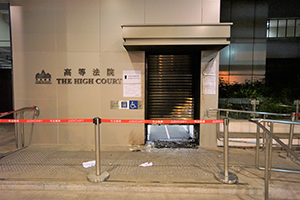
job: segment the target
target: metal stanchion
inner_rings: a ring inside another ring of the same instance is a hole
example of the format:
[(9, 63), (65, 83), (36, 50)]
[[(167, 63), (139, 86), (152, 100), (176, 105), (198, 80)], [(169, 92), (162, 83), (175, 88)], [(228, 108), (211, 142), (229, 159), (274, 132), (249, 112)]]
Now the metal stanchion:
[(228, 140), (228, 130), (229, 120), (230, 119), (226, 118), (224, 120), (224, 141), (223, 139), (224, 145), (224, 172), (220, 172), (216, 175), (215, 176), (216, 179), (224, 183), (230, 184), (237, 183), (238, 181), (238, 177), (234, 173), (230, 173), (229, 170), (229, 154), (228, 147), (229, 149)]
[[(293, 139), (294, 129), (294, 124), (290, 124), (290, 126), (289, 139), (288, 146), (291, 150), (292, 148)], [(294, 122), (295, 120), (295, 113), (294, 111), (291, 115), (291, 121)], [(288, 151), (287, 156), (290, 156), (290, 154)]]
[[(295, 99), (294, 104), (296, 107), (296, 113), (299, 113), (299, 110), (300, 100), (296, 100)], [(298, 115), (296, 118), (296, 121), (298, 121)]]
[(269, 182), (271, 175), (271, 171), (272, 153), (272, 139), (268, 134), (266, 137), (266, 141), (265, 158), (265, 171), (264, 190), (265, 200), (268, 200), (269, 198)]
[(255, 167), (258, 168), (259, 168), (259, 154), (260, 138), (260, 128), (257, 124), (256, 140), (255, 155)]
[[(217, 138), (219, 141), (220, 137), (220, 127), (218, 123), (216, 127), (217, 134)], [(217, 119), (220, 119), (220, 111), (217, 111)]]
[[(22, 125), (21, 123), (17, 123), (15, 124), (16, 130), (15, 128), (17, 142), (16, 143), (17, 149), (21, 149), (22, 147)], [(15, 113), (15, 119), (18, 119), (18, 113)], [(22, 115), (23, 116), (20, 112), (19, 116), (20, 114), (19, 118), (22, 119), (23, 119)]]
[(100, 126), (101, 120), (99, 117), (95, 117), (93, 120), (93, 122), (95, 125), (95, 153), (96, 163), (95, 161), (96, 168), (96, 172), (94, 173), (89, 174), (87, 177), (88, 181), (93, 182), (99, 182), (106, 181), (110, 176), (110, 174), (106, 171), (101, 174), (100, 151)]
[[(20, 123), (21, 129), (20, 135), (21, 133), (20, 137), (21, 135), (20, 139), (21, 137), (21, 147), (24, 147), (25, 145), (25, 128), (24, 123)], [(24, 111), (21, 111), (20, 114), (20, 119), (24, 119)]]

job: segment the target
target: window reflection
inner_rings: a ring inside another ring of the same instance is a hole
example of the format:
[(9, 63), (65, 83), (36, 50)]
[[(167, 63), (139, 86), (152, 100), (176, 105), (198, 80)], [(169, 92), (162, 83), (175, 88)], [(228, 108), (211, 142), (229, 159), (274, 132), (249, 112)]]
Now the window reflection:
[(296, 22), (296, 34), (295, 32), (296, 37), (300, 37), (300, 19), (297, 19)]
[(11, 69), (12, 66), (11, 61), (11, 56), (10, 29), (10, 23), (9, 12), (9, 8), (7, 3), (0, 3), (0, 69)]
[(268, 20), (267, 21), (267, 38), (273, 38), (292, 37), (300, 37), (300, 19), (270, 19)]
[(294, 37), (295, 33), (295, 22), (297, 21), (293, 20), (287, 20), (287, 37)]

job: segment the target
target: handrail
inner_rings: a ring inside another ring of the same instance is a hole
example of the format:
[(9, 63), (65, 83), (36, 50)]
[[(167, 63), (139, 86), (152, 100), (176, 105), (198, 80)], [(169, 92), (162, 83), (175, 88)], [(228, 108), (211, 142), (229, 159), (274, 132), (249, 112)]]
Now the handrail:
[(35, 111), (35, 116), (38, 117), (40, 113), (39, 108), (37, 106), (34, 106), (30, 107), (24, 107), (20, 109), (12, 111), (1, 113), (0, 114), (0, 118), (3, 117), (4, 117), (11, 114), (21, 112), (27, 110), (29, 110), (34, 109)]
[[(300, 125), (300, 123), (295, 121), (295, 113), (288, 114), (274, 113), (265, 112), (249, 111), (240, 110), (222, 109), (218, 109), (208, 108), (206, 111), (206, 116), (210, 118), (209, 111), (217, 111), (217, 119), (220, 119), (220, 111), (226, 111), (226, 115), (225, 118), (228, 118), (229, 111), (230, 112), (248, 113), (253, 114), (262, 114), (264, 119), (254, 119), (249, 119), (249, 121), (257, 124), (256, 145), (255, 166), (262, 170), (258, 165), (259, 155), (258, 157), (260, 128), (266, 133), (264, 137), (265, 143), (265, 171), (265, 188), (264, 186), (265, 199), (269, 199), (269, 179), (270, 181), (272, 166), (271, 168), (272, 158), (272, 138), (287, 151), (289, 156), (291, 155), (298, 161), (300, 160), (300, 156), (292, 150), (292, 141), (294, 129), (294, 125)], [(285, 145), (278, 137), (273, 134), (273, 123), (279, 123), (290, 124), (289, 145)], [(266, 119), (267, 115), (290, 117), (291, 117), (291, 121), (275, 120), (270, 119)], [(264, 126), (266, 122), (271, 123), (269, 130)], [(217, 138), (219, 138), (219, 126), (217, 126)], [(293, 171), (286, 170), (286, 172), (291, 172)], [(274, 169), (278, 172), (279, 170)], [(261, 124), (262, 121), (264, 125)]]
[[(231, 109), (213, 108), (208, 108), (206, 111), (206, 116), (210, 118), (209, 112), (212, 111), (217, 111), (217, 119), (221, 118), (220, 117), (220, 112), (222, 111), (226, 111), (226, 115), (225, 118), (228, 118), (228, 113), (231, 112), (245, 113), (256, 114), (262, 114), (265, 119), (267, 115), (280, 116), (289, 117), (292, 115), (287, 113), (286, 114), (276, 113), (262, 112), (254, 111), (236, 110)], [(217, 135), (217, 139), (220, 140), (221, 140), (220, 135), (220, 129), (218, 125), (216, 128)], [(258, 142), (257, 140), (256, 142)], [(258, 138), (257, 139), (258, 141)], [(258, 148), (258, 145), (257, 146)]]
[(300, 161), (300, 157), (290, 148), (286, 145), (275, 135), (259, 122), (267, 122), (278, 123), (291, 124), (296, 125), (300, 125), (300, 122), (285, 121), (281, 120), (262, 119), (249, 119), (249, 121), (255, 123), (261, 128), (272, 138), (279, 144), (289, 153), (294, 156), (295, 159)]
[[(24, 119), (24, 113), (25, 111), (34, 110), (32, 119), (33, 118), (34, 120), (34, 118), (39, 116), (40, 112), (39, 108), (36, 106), (34, 106), (30, 107), (24, 107), (20, 109), (12, 111), (1, 113), (0, 114), (0, 118), (12, 114), (16, 115), (14, 117), (15, 119), (19, 117), (21, 118), (19, 119)], [(17, 149), (21, 149), (21, 148), (25, 147), (25, 133), (24, 124), (15, 124), (15, 129), (16, 145)], [(33, 125), (32, 123), (30, 137), (29, 141), (31, 142), (31, 140), (33, 129)]]
[(249, 121), (253, 121), (251, 120), (261, 122), (267, 122), (280, 123), (289, 124), (300, 125), (300, 122), (289, 121), (281, 120), (266, 119), (249, 119)]
[(238, 110), (226, 109), (222, 109), (216, 108), (218, 109), (212, 108), (208, 108), (206, 111), (206, 116), (210, 118), (209, 112), (212, 111), (219, 111), (234, 112), (246, 113), (255, 114), (269, 115), (282, 116), (290, 117), (292, 115), (290, 114), (273, 113), (266, 112), (250, 111)]
[[(276, 136), (272, 133), (273, 129), (273, 124), (276, 123), (281, 123), (293, 125), (300, 125), (300, 123), (299, 122), (287, 121), (278, 120), (264, 119), (249, 119), (250, 122), (256, 123), (258, 127), (262, 128), (267, 135), (265, 145), (266, 143), (265, 154), (265, 168), (264, 187), (264, 193), (265, 200), (269, 199), (269, 183), (271, 175), (272, 165), (271, 167), (272, 161), (272, 139), (273, 139), (279, 144), (287, 151), (289, 155), (291, 155), (298, 161), (300, 160), (300, 156), (299, 156), (290, 148), (286, 145)], [(260, 123), (263, 122), (267, 122), (271, 123), (270, 130), (268, 130), (265, 126)]]

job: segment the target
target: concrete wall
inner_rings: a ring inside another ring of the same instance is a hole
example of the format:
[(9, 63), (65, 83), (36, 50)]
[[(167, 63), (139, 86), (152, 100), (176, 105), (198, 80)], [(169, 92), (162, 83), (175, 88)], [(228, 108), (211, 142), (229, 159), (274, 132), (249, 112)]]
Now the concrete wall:
[[(12, 37), (14, 83), (14, 100), (15, 108), (35, 105), (40, 108), (41, 114), (39, 118), (43, 119), (86, 118), (92, 118), (98, 116), (102, 118), (123, 119), (144, 119), (144, 94), (145, 52), (127, 52), (123, 46), (121, 24), (165, 23), (176, 24), (181, 23), (185, 24), (196, 23), (219, 23), (220, 0), (84, 0), (28, 0), (24, 1), (12, 0), (11, 5)], [(87, 145), (94, 144), (94, 128), (92, 124), (35, 124), (31, 143), (46, 144), (78, 144)], [(102, 138), (101, 143), (105, 145), (117, 145), (144, 144), (144, 124), (131, 125), (125, 124), (101, 124), (101, 130)], [(123, 97), (123, 81), (110, 84), (96, 83), (96, 79), (122, 79), (124, 70), (140, 70), (142, 75), (141, 82), (141, 97)], [(137, 100), (142, 102), (141, 109), (136, 110), (122, 109), (111, 109), (110, 103), (118, 100)], [(36, 75), (43, 70), (51, 75), (51, 84), (36, 84)], [(94, 79), (88, 84), (75, 84), (75, 79), (79, 78)], [(93, 70), (100, 69), (100, 76), (94, 76)], [(80, 75), (78, 70), (85, 70), (85, 75)], [(113, 70), (114, 74), (107, 74), (107, 70)], [(218, 105), (214, 103), (206, 107)], [(72, 74), (65, 74), (68, 70)]]
[[(210, 119), (206, 116), (206, 112), (207, 108), (218, 108), (218, 84), (219, 78), (218, 80), (219, 64), (219, 55), (218, 51), (202, 51), (201, 60), (201, 76), (200, 74), (201, 79), (200, 108), (200, 119)], [(206, 147), (217, 146), (217, 141), (216, 128), (217, 124), (200, 124), (200, 146)], [(214, 115), (210, 115), (211, 119), (215, 119), (218, 116)]]

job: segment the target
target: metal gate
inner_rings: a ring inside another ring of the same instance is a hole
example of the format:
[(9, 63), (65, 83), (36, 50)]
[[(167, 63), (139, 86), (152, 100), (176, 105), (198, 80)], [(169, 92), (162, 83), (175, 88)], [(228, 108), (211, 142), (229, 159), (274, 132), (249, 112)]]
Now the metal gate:
[(195, 100), (193, 96), (193, 61), (192, 56), (188, 55), (147, 55), (147, 89), (146, 96), (147, 102), (146, 119), (194, 119), (194, 108)]

